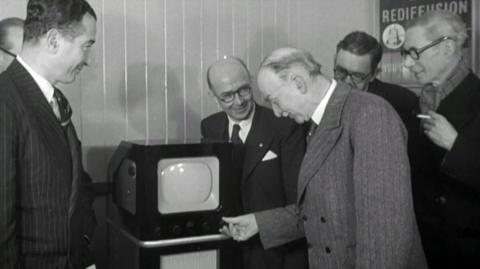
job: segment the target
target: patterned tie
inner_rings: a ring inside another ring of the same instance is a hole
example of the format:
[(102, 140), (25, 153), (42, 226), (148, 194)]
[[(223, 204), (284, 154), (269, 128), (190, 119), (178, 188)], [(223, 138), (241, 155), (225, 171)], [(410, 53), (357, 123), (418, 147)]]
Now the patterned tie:
[(442, 99), (442, 92), (431, 84), (427, 84), (422, 90), (419, 97), (419, 103), (420, 109), (422, 114), (427, 114), (428, 111), (433, 110), (431, 111), (436, 111)]
[(311, 138), (315, 132), (315, 131), (318, 126), (314, 121), (310, 120), (309, 124), (309, 128), (306, 138), (307, 145), (310, 142)]
[(71, 121), (72, 111), (67, 99), (66, 98), (59, 90), (55, 88), (53, 98), (50, 104), (52, 107), (54, 113), (61, 125), (63, 127), (67, 126), (70, 122)]

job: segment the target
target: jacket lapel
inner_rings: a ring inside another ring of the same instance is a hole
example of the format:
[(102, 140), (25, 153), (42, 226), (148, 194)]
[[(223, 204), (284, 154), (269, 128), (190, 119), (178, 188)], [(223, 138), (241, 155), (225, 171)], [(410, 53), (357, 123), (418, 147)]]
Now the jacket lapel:
[[(42, 140), (46, 142), (48, 147), (51, 151), (62, 150), (68, 150), (68, 143), (61, 127), (51, 107), (48, 103), (45, 97), (34, 80), (25, 68), (16, 60), (14, 60), (7, 70), (8, 73), (14, 82), (19, 94), (24, 101), (27, 108), (30, 113), (29, 117), (33, 118), (32, 124), (35, 126), (39, 133), (43, 138)], [(58, 154), (54, 154), (54, 156), (58, 156)]]
[(472, 86), (468, 84), (471, 82), (471, 74), (469, 74), (466, 79), (463, 80), (461, 84), (456, 87), (456, 89), (447, 96), (445, 98), (440, 104), (438, 108), (437, 113), (441, 114), (446, 117), (449, 122), (454, 126), (456, 130), (460, 130), (464, 128), (465, 125), (472, 121), (476, 114), (474, 111), (477, 109), (477, 104), (471, 101), (476, 99), (471, 98), (472, 93), (477, 90)]
[(271, 130), (268, 130), (268, 124), (265, 124), (265, 119), (264, 117), (265, 109), (259, 105), (255, 105), (255, 113), (253, 118), (252, 125), (247, 138), (246, 143), (246, 150), (242, 176), (242, 183), (254, 169), (258, 163), (260, 163), (263, 157), (269, 148), (272, 140), (272, 134)]
[(315, 174), (321, 167), (336, 143), (342, 130), (341, 121), (342, 111), (345, 103), (350, 91), (349, 87), (343, 83), (339, 83), (333, 93), (328, 103), (322, 119), (307, 147), (307, 150), (303, 160), (301, 170), (299, 175), (298, 192), (298, 202), (300, 202), (306, 187)]

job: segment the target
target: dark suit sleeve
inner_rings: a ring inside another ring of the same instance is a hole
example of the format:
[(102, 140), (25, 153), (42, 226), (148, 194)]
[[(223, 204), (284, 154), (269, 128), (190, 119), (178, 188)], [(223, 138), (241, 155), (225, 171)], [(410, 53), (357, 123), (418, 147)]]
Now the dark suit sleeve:
[(356, 115), (351, 136), (352, 149), (354, 153), (353, 166), (353, 189), (355, 208), (356, 249), (355, 268), (406, 268), (406, 265), (416, 230), (411, 193), (409, 170), (409, 166), (406, 149), (406, 132), (398, 117), (390, 107), (381, 104), (363, 107), (362, 111)]
[(469, 131), (462, 132), (462, 130), (458, 132), (458, 135), (450, 151), (447, 152), (442, 164), (442, 171), (454, 178), (474, 188), (478, 191), (480, 191), (480, 181), (478, 180), (480, 173), (480, 111), (478, 111), (473, 121), (468, 128)]
[(15, 160), (18, 155), (16, 146), (18, 142), (17, 139), (16, 129), (13, 116), (10, 110), (4, 104), (0, 103), (0, 185), (0, 268), (7, 269), (14, 268), (16, 261), (16, 254), (15, 228), (16, 222), (15, 217), (16, 185), (15, 187), (16, 167)]
[(302, 162), (305, 151), (306, 142), (305, 141), (305, 136), (303, 126), (293, 124), (290, 129), (290, 132), (283, 139), (281, 145), (281, 152), (280, 152), (282, 168), (284, 190), (286, 197), (286, 204), (296, 203), (297, 197), (297, 187), (299, 170)]

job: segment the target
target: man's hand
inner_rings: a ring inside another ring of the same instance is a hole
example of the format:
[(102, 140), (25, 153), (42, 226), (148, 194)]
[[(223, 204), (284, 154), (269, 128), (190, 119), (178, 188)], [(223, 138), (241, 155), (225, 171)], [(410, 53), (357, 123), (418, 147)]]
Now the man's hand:
[(433, 111), (429, 111), (428, 113), (431, 117), (431, 119), (423, 119), (422, 122), (425, 134), (427, 135), (432, 142), (438, 146), (447, 150), (451, 149), (456, 139), (458, 134), (454, 127), (450, 124), (444, 116)]
[(224, 225), (220, 230), (222, 233), (233, 238), (234, 240), (239, 241), (245, 241), (247, 240), (257, 233), (258, 233), (258, 229), (255, 217), (253, 214), (242, 215), (242, 216), (227, 218), (225, 217), (221, 219), (227, 223), (228, 223), (228, 227)]

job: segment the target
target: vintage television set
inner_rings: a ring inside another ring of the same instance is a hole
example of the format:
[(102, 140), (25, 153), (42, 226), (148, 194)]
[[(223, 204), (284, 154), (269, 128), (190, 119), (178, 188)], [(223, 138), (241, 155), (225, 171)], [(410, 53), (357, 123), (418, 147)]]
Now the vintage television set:
[[(122, 141), (110, 161), (108, 173), (112, 188), (108, 217), (108, 221), (115, 232), (130, 241), (130, 250), (118, 250), (118, 242), (111, 249), (117, 249), (117, 253), (113, 253), (116, 261), (125, 260), (114, 266), (129, 268), (160, 268), (162, 261), (161, 256), (176, 255), (183, 253), (197, 253), (214, 249), (226, 248), (233, 243), (218, 232), (221, 222), (221, 217), (238, 215), (239, 209), (238, 185), (232, 172), (232, 144), (220, 141), (204, 143), (197, 141), (180, 142), (172, 141), (165, 143), (146, 141)], [(135, 257), (127, 262), (125, 256), (133, 253)], [(216, 257), (210, 257), (218, 262), (220, 256)], [(211, 268), (220, 268), (219, 264)], [(186, 262), (183, 256), (181, 263)]]

